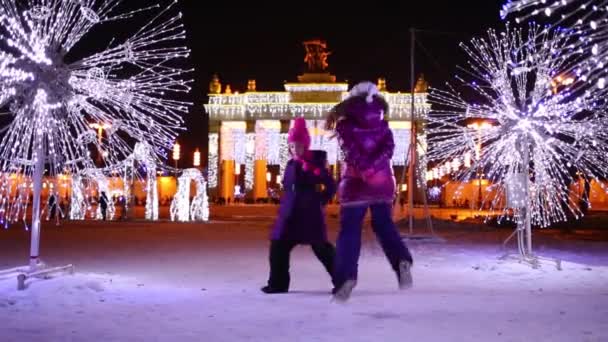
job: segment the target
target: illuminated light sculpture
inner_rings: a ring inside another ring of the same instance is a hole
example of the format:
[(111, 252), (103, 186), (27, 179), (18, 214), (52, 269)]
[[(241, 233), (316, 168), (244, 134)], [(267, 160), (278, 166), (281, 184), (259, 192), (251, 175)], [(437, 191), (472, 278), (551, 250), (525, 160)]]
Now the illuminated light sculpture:
[(559, 52), (569, 58), (570, 62), (568, 67), (563, 69), (561, 75), (555, 77), (556, 85), (568, 85), (578, 79), (578, 86), (585, 84), (601, 90), (606, 94), (606, 64), (608, 60), (608, 8), (605, 1), (597, 0), (512, 0), (505, 3), (500, 12), (502, 18), (514, 17), (516, 22), (520, 22), (537, 17), (555, 19), (553, 25), (566, 28), (577, 38), (571, 41), (567, 51)]
[[(125, 12), (120, 10), (123, 0), (97, 0), (75, 1), (55, 0), (29, 1), (0, 0), (0, 37), (3, 42), (0, 52), (0, 106), (10, 111), (12, 122), (6, 126), (0, 146), (0, 168), (2, 172), (17, 172), (33, 179), (32, 231), (29, 272), (36, 272), (41, 264), (39, 260), (40, 216), (40, 196), (45, 168), (52, 176), (67, 171), (73, 174), (84, 168), (92, 167), (93, 163), (89, 155), (91, 150), (108, 152), (102, 159), (109, 165), (132, 152), (126, 138), (145, 141), (160, 149), (169, 147), (183, 121), (181, 115), (187, 112), (190, 104), (170, 99), (173, 94), (190, 92), (189, 81), (183, 78), (188, 71), (172, 66), (174, 61), (187, 58), (190, 52), (186, 47), (178, 45), (186, 38), (180, 14), (170, 14), (177, 2), (168, 1)], [(72, 61), (64, 58), (95, 27), (129, 19), (140, 12), (158, 11), (157, 15), (123, 41), (112, 40), (108, 47), (83, 59)], [(106, 139), (98, 140), (94, 130), (89, 126), (90, 122), (111, 124)], [(1, 198), (11, 198), (11, 193), (2, 193)]]
[(159, 211), (158, 208), (158, 194), (156, 164), (157, 166), (156, 156), (148, 144), (140, 142), (136, 144), (133, 156), (136, 161), (143, 164), (146, 172), (146, 186), (145, 190), (146, 194), (145, 219), (149, 220), (158, 220)]
[[(607, 156), (608, 131), (605, 118), (595, 110), (604, 103), (595, 91), (576, 92), (571, 89), (580, 89), (579, 81), (553, 92), (552, 81), (568, 63), (568, 48), (573, 37), (564, 31), (554, 32), (531, 24), (527, 30), (507, 28), (505, 32), (500, 33), (490, 30), (487, 38), (473, 40), (463, 48), (470, 58), (468, 73), (472, 79), (459, 78), (463, 86), (474, 91), (476, 102), (470, 101), (454, 88), (432, 91), (428, 99), (438, 107), (429, 116), (429, 159), (446, 165), (445, 172), (449, 172), (450, 161), (461, 157), (470, 168), (462, 168), (453, 175), (457, 181), (468, 182), (476, 177), (479, 169), (498, 190), (493, 194), (487, 193), (484, 202), (494, 208), (501, 207), (501, 198), (507, 198), (506, 216), (513, 210), (520, 256), (524, 260), (538, 266), (538, 259), (532, 252), (532, 225), (546, 227), (552, 223), (566, 220), (570, 214), (579, 218), (582, 214), (577, 202), (572, 200), (568, 188), (574, 172), (579, 172), (584, 179), (604, 178), (608, 169)], [(470, 125), (471, 121), (489, 123), (487, 129), (477, 130)], [(483, 153), (476, 154), (477, 144), (483, 147)]]
[[(88, 178), (94, 182), (97, 188), (98, 197), (101, 197), (101, 193), (104, 192), (108, 198), (107, 209), (107, 214), (106, 218), (109, 220), (113, 220), (115, 213), (115, 208), (114, 203), (111, 199), (111, 195), (108, 178), (106, 177), (101, 169), (87, 169), (80, 173), (81, 176)], [(101, 221), (102, 217), (101, 207), (98, 205), (95, 212), (95, 218)]]
[(71, 187), (70, 206), (69, 216), (71, 220), (84, 220), (85, 218), (87, 205), (86, 204), (84, 194), (85, 193), (82, 182), (82, 177), (79, 175), (72, 175)]
[(219, 161), (218, 156), (219, 149), (218, 140), (219, 137), (217, 133), (209, 133), (208, 154), (208, 184), (209, 188), (216, 188), (218, 185), (218, 165)]
[[(208, 221), (209, 215), (208, 199), (206, 189), (206, 182), (200, 170), (193, 168), (182, 170), (178, 182), (177, 191), (170, 206), (170, 217), (172, 221), (186, 222), (193, 221)], [(190, 185), (193, 180), (196, 185), (196, 193), (193, 200), (190, 204)]]
[(245, 150), (246, 148), (245, 173), (245, 187), (246, 191), (253, 190), (254, 176), (255, 150), (255, 137), (256, 137), (255, 133), (246, 133), (246, 145)]

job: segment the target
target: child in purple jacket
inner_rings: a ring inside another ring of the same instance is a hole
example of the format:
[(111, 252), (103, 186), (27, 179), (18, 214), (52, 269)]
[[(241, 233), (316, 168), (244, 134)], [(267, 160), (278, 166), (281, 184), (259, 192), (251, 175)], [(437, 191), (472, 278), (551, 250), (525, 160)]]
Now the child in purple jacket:
[(340, 230), (336, 246), (336, 260), (334, 272), (334, 279), (336, 287), (333, 292), (336, 299), (343, 301), (347, 300), (356, 284), (358, 264), (361, 246), (362, 222), (369, 207), (371, 213), (372, 227), (392, 268), (395, 272), (401, 289), (409, 288), (412, 284), (411, 268), (413, 260), (392, 220), (392, 205), (395, 194), (395, 181), (391, 164), (394, 147), (393, 135), (384, 117), (388, 112), (388, 104), (373, 83), (364, 82), (354, 86), (347, 98), (333, 108), (327, 119), (326, 129), (335, 131), (345, 160), (342, 171), (342, 178), (338, 189), (341, 206), (340, 215)]
[(260, 289), (266, 293), (283, 293), (288, 292), (290, 280), (289, 269), (291, 251), (296, 245), (305, 244), (310, 246), (331, 277), (333, 273), (335, 251), (333, 245), (328, 241), (324, 207), (331, 199), (335, 193), (335, 184), (326, 167), (326, 154), (322, 151), (309, 151), (310, 139), (304, 118), (298, 118), (289, 132), (288, 141), (292, 159), (288, 162), (283, 179), (283, 185), (284, 193), (281, 199), (278, 216), (271, 233), (271, 241), (269, 257), (270, 265), (270, 274), (267, 286)]

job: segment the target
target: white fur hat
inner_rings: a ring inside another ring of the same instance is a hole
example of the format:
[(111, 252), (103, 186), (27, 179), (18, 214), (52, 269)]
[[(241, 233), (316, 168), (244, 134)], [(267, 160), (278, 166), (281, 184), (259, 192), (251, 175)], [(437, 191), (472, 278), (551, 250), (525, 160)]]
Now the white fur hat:
[(366, 95), (366, 102), (371, 104), (374, 95), (381, 95), (377, 87), (374, 83), (368, 81), (364, 81), (357, 84), (351, 88), (350, 93), (349, 91), (348, 97), (354, 97), (359, 96)]

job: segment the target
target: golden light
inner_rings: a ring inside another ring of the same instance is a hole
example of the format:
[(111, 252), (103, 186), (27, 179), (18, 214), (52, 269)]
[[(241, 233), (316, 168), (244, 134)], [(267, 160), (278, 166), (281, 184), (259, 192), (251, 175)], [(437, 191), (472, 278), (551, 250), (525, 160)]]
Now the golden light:
[(451, 165), (452, 169), (453, 172), (457, 172), (460, 167), (460, 160), (457, 158), (456, 158), (452, 161)]
[(271, 172), (267, 172), (266, 177), (267, 182), (271, 182), (272, 176)]
[(235, 164), (235, 172), (234, 172), (236, 176), (239, 176), (241, 172), (241, 164)]
[(558, 91), (558, 87), (563, 86), (567, 86), (571, 85), (575, 82), (575, 78), (571, 76), (566, 76), (558, 75), (558, 76), (554, 78), (551, 82), (552, 89), (553, 93), (557, 93)]
[(201, 162), (201, 155), (199, 150), (198, 149), (194, 152), (193, 163), (193, 164), (195, 167), (199, 167)]
[(464, 155), (464, 165), (466, 168), (470, 168), (471, 166), (471, 154), (470, 152), (466, 152)]
[(97, 130), (98, 140), (101, 141), (103, 132), (103, 130), (106, 130), (112, 127), (110, 124), (104, 123), (93, 123), (89, 124), (89, 127)]
[(178, 161), (180, 158), (181, 148), (179, 144), (179, 143), (176, 142), (173, 147), (172, 159), (175, 161)]
[(401, 184), (401, 190), (402, 192), (407, 191), (407, 184)]

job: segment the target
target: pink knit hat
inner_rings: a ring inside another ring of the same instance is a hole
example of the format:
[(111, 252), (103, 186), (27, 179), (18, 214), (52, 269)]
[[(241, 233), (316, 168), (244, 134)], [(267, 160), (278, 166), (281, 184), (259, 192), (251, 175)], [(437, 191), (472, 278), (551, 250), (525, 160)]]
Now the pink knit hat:
[(308, 151), (311, 141), (311, 139), (307, 128), (305, 119), (299, 116), (294, 122), (293, 127), (289, 130), (288, 137), (288, 142), (291, 143), (297, 142), (303, 144)]

